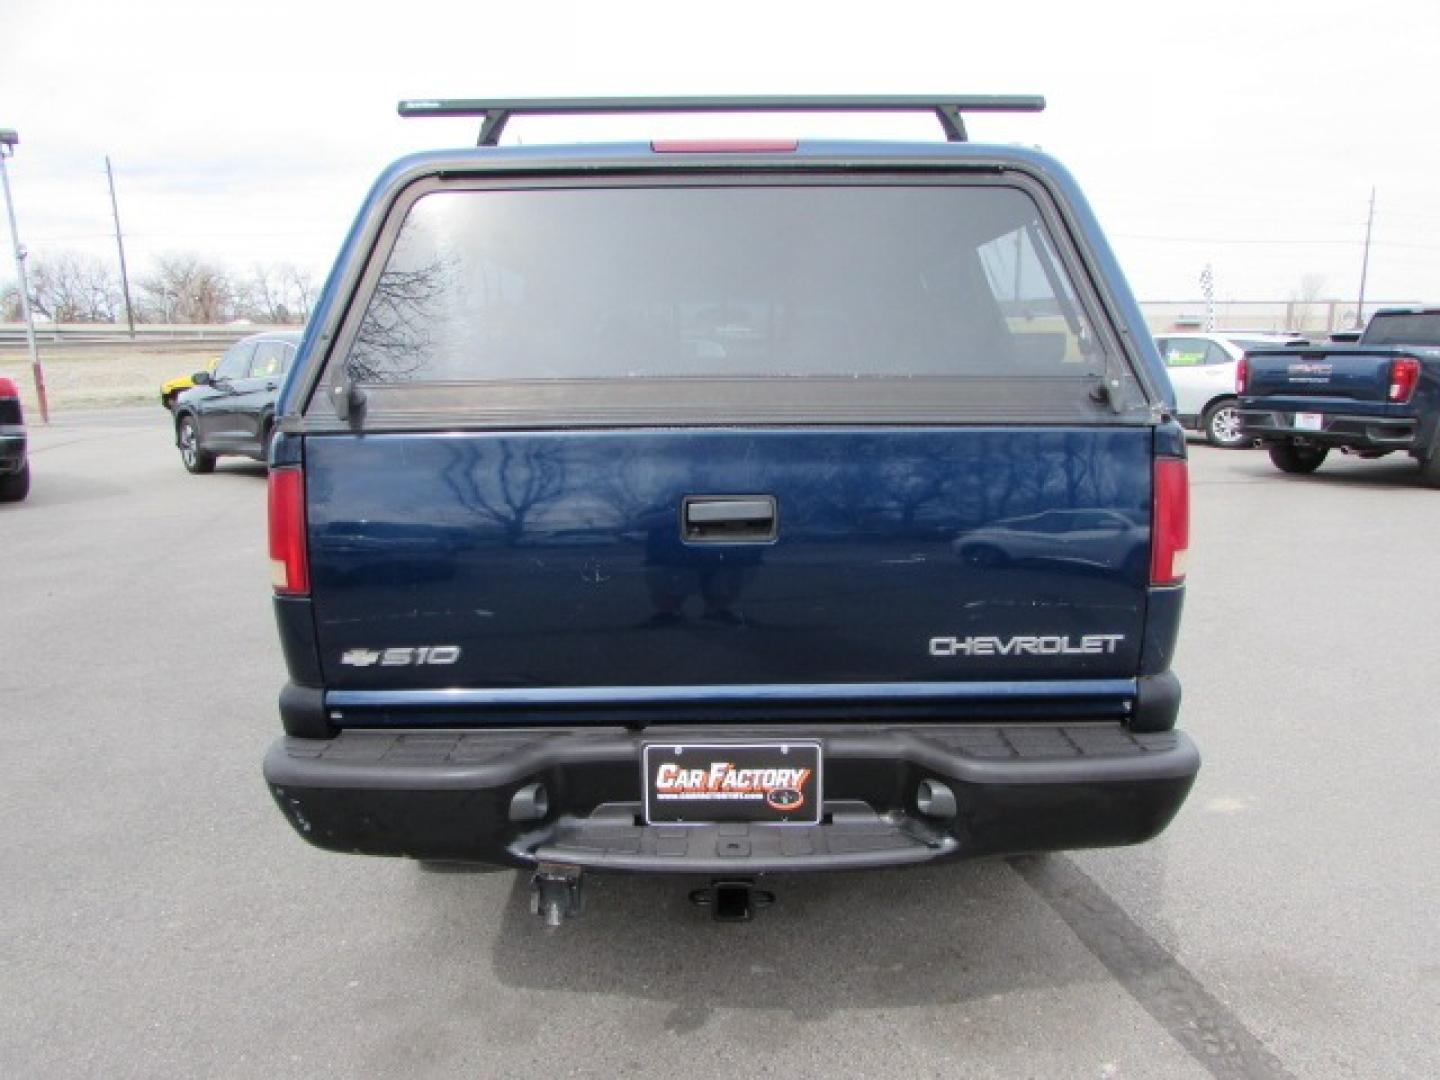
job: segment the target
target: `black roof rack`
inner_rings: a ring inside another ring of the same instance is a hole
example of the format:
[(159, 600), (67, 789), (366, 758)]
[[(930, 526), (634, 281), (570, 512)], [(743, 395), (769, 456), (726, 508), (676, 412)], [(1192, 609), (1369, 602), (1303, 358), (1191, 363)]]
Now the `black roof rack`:
[(477, 146), (497, 146), (506, 123), (514, 115), (558, 115), (651, 113), (812, 112), (934, 112), (948, 141), (959, 142), (968, 139), (962, 116), (966, 112), (1040, 112), (1046, 105), (1042, 95), (988, 96), (984, 95), (840, 96), (649, 97), (645, 98), (615, 97), (567, 99), (417, 99), (400, 101), (398, 108), (401, 117), (483, 117)]

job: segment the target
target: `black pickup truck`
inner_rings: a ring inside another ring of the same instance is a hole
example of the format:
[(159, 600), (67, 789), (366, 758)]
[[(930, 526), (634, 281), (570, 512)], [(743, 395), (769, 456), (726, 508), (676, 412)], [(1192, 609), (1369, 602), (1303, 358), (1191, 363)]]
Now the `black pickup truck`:
[[(341, 253), (282, 389), (270, 473), (270, 541), (278, 623), (289, 675), (264, 772), (277, 805), (302, 838), (327, 850), (529, 868), (537, 910), (553, 923), (576, 910), (582, 872), (615, 871), (709, 876), (716, 912), (744, 916), (756, 874), (907, 866), (986, 855), (1136, 843), (1158, 835), (1183, 804), (1200, 762), (1177, 722), (1181, 691), (1170, 669), (1179, 626), (1188, 535), (1187, 453), (1163, 368), (1118, 266), (1073, 180), (1046, 154), (964, 141), (963, 111), (1040, 108), (1038, 98), (405, 102), (410, 116), (483, 115), (481, 147), (407, 157), (379, 178)], [(943, 142), (664, 141), (614, 146), (495, 146), (501, 126), (513, 113), (815, 111), (933, 111), (950, 138)]]
[(1251, 351), (1241, 363), (1239, 382), (1241, 420), (1247, 433), (1265, 442), (1275, 466), (1288, 473), (1313, 473), (1333, 449), (1371, 459), (1402, 451), (1418, 460), (1422, 482), (1440, 488), (1440, 308), (1399, 308), (1377, 311), (1355, 344), (1309, 345)]

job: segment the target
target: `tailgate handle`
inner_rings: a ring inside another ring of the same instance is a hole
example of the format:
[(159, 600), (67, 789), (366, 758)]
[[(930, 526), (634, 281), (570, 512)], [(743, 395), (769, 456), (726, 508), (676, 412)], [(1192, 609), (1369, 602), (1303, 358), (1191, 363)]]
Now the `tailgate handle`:
[(684, 498), (682, 506), (682, 530), (686, 541), (703, 542), (766, 542), (775, 539), (778, 515), (776, 500), (773, 496), (693, 496)]

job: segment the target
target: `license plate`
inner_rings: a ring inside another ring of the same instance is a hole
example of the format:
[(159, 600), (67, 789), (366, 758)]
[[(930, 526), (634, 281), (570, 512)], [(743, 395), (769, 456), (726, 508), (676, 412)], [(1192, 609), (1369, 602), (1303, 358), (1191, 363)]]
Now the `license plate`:
[(818, 742), (770, 742), (766, 743), (645, 744), (642, 754), (646, 822), (651, 823), (692, 823), (747, 822), (815, 825), (821, 820), (822, 762)]
[(1319, 431), (1323, 430), (1324, 424), (1323, 414), (1315, 413), (1296, 413), (1293, 427), (1298, 430)]

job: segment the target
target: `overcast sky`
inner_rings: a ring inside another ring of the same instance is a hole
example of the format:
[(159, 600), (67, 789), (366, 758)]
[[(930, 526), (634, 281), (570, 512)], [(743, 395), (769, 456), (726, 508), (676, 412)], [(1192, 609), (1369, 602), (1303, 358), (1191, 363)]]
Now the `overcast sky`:
[[(217, 4), (111, 0), (5, 0), (0, 6), (0, 126), (18, 129), (22, 142), (10, 168), (22, 238), (36, 255), (74, 250), (114, 257), (103, 157), (112, 157), (133, 274), (159, 253), (190, 250), (244, 271), (256, 262), (295, 262), (323, 275), (368, 185), (387, 162), (409, 150), (474, 143), (473, 121), (399, 120), (394, 106), (401, 97), (803, 93), (1041, 93), (1050, 102), (1046, 113), (974, 118), (972, 139), (1040, 145), (1074, 171), (1105, 227), (1138, 296), (1148, 300), (1195, 298), (1202, 267), (1212, 264), (1218, 299), (1286, 299), (1317, 275), (1327, 297), (1356, 295), (1370, 188), (1378, 189), (1368, 299), (1440, 301), (1440, 148), (1440, 2), (1302, 3), (946, 3), (683, 2), (311, 4), (299, 0)], [(807, 129), (875, 137), (937, 137), (931, 120), (901, 117), (811, 123)], [(513, 123), (508, 139), (538, 142), (597, 129), (539, 120)], [(715, 133), (692, 118), (667, 126), (602, 128), (603, 135)], [(771, 133), (753, 118), (730, 122), (726, 131)]]

